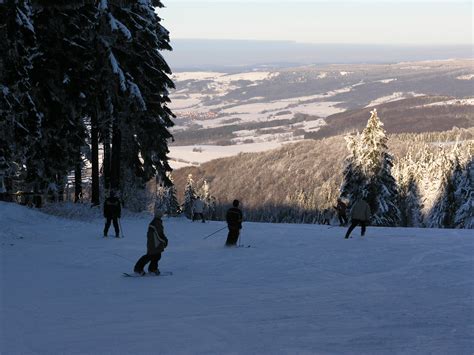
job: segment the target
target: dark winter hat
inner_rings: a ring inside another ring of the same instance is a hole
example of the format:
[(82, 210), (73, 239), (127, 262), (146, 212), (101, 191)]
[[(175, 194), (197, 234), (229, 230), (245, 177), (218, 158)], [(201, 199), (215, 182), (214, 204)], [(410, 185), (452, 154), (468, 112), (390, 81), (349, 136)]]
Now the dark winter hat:
[(238, 207), (239, 205), (239, 200), (235, 200), (234, 199), (233, 204), (234, 207)]

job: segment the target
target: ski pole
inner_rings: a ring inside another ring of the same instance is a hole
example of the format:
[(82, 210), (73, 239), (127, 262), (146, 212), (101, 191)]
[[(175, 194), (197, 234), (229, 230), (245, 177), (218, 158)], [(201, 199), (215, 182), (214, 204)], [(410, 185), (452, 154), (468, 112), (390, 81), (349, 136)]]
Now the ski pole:
[(122, 219), (118, 218), (119, 224), (121, 235), (122, 238), (124, 238), (123, 229), (122, 230), (121, 220)]
[(111, 255), (121, 258), (125, 260), (127, 260), (133, 262), (135, 261), (128, 258), (118, 254), (112, 253)]
[(226, 228), (228, 227), (224, 227), (216, 231), (211, 234), (210, 234), (203, 238), (204, 239), (206, 239), (215, 234), (221, 231)]

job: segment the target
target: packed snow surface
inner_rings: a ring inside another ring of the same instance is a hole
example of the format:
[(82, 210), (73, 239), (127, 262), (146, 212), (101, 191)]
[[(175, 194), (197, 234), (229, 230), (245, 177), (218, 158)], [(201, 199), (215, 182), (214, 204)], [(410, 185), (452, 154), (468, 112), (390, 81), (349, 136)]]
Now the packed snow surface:
[(150, 216), (125, 214), (121, 222), (124, 229), (125, 239), (101, 238), (103, 223), (98, 210), (95, 218), (63, 219), (12, 204), (0, 203), (1, 285), (1, 324), (0, 353), (5, 354), (428, 354), (472, 354), (474, 350), (473, 273), (473, 236), (470, 230), (383, 228), (369, 227), (366, 237), (361, 238), (357, 228), (349, 240), (343, 239), (344, 228), (310, 225), (243, 223), (242, 243), (252, 248), (224, 248), (225, 230), (207, 239), (203, 237), (225, 226), (224, 222), (193, 223), (183, 218), (165, 218), (164, 223), (169, 245), (160, 262), (161, 270), (174, 272), (173, 276), (161, 277), (123, 278), (121, 274), (132, 270), (134, 263), (145, 251), (146, 231)]

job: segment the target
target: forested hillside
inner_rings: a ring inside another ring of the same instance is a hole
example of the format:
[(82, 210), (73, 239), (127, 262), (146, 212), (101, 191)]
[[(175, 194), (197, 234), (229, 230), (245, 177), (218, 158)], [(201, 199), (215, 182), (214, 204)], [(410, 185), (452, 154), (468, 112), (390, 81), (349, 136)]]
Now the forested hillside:
[(464, 128), (474, 127), (474, 108), (472, 99), (456, 99), (452, 97), (430, 96), (420, 96), (371, 106), (366, 108), (346, 111), (329, 116), (326, 120), (327, 124), (315, 132), (309, 132), (305, 134), (305, 138), (320, 138), (361, 130), (365, 126), (370, 110), (376, 107), (380, 115), (384, 119), (385, 129), (390, 133), (418, 133), (436, 131), (440, 132), (451, 130), (453, 127)]
[[(217, 199), (217, 217), (222, 218), (223, 211), (234, 198), (240, 199), (243, 203), (247, 219), (257, 221), (284, 222), (321, 222), (323, 210), (333, 206), (340, 193), (346, 159), (349, 152), (343, 135), (319, 140), (306, 140), (298, 143), (288, 144), (279, 149), (258, 153), (248, 153), (229, 158), (217, 159), (197, 167), (189, 167), (176, 170), (173, 174), (175, 184), (181, 196), (190, 173), (197, 192), (205, 180), (208, 184), (209, 194)], [(474, 152), (473, 148), (474, 128), (467, 129), (418, 134), (388, 135), (388, 150), (393, 155), (394, 163), (391, 173), (397, 182), (398, 192), (397, 204), (402, 213), (400, 224), (410, 226), (444, 226), (461, 227), (466, 226), (460, 221), (454, 222), (453, 211), (444, 213), (450, 206), (441, 206), (448, 199), (453, 206), (456, 191), (459, 205), (463, 200), (468, 210), (466, 216), (472, 219), (473, 163), (472, 159)], [(414, 221), (412, 214), (418, 214), (418, 218)], [(409, 203), (412, 211), (407, 213)], [(439, 220), (441, 214), (444, 221)], [(416, 202), (412, 199), (417, 195)], [(465, 185), (461, 186), (461, 179)]]

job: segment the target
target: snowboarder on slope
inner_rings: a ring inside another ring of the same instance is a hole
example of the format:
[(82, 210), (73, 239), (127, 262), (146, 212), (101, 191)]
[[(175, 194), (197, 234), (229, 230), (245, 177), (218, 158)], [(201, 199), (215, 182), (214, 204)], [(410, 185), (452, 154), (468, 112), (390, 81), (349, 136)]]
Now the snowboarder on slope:
[(199, 216), (201, 219), (203, 224), (204, 222), (205, 224), (204, 211), (204, 203), (200, 198), (200, 196), (197, 196), (196, 200), (193, 201), (193, 206), (192, 208), (193, 212), (192, 219), (193, 223)]
[(115, 237), (119, 239), (119, 227), (118, 220), (121, 216), (121, 204), (119, 199), (115, 196), (115, 192), (111, 190), (109, 197), (105, 200), (104, 204), (103, 213), (106, 220), (103, 236), (106, 237), (112, 221), (114, 226), (115, 232)]
[(366, 230), (366, 226), (370, 218), (371, 211), (369, 206), (365, 199), (366, 198), (362, 198), (357, 200), (353, 206), (351, 212), (351, 224), (346, 234), (345, 239), (348, 239), (351, 233), (356, 226), (359, 225), (361, 226), (361, 236), (364, 236)]
[(159, 275), (158, 263), (161, 258), (161, 254), (168, 245), (168, 240), (164, 233), (164, 230), (161, 218), (163, 214), (162, 210), (157, 210), (153, 219), (148, 226), (147, 237), (147, 253), (139, 258), (134, 267), (134, 272), (142, 276), (145, 275), (144, 268), (147, 263), (149, 263), (148, 269), (149, 273)]
[(336, 209), (340, 223), (340, 226), (342, 226), (346, 225), (348, 221), (346, 212), (347, 208), (347, 205), (340, 199), (342, 198), (338, 198), (337, 201), (337, 205), (333, 207)]
[(243, 216), (241, 211), (238, 207), (239, 203), (238, 199), (233, 201), (233, 206), (227, 211), (226, 215), (226, 219), (228, 226), (229, 231), (228, 235), (225, 246), (235, 246), (239, 238), (240, 230), (242, 227), (242, 222)]

